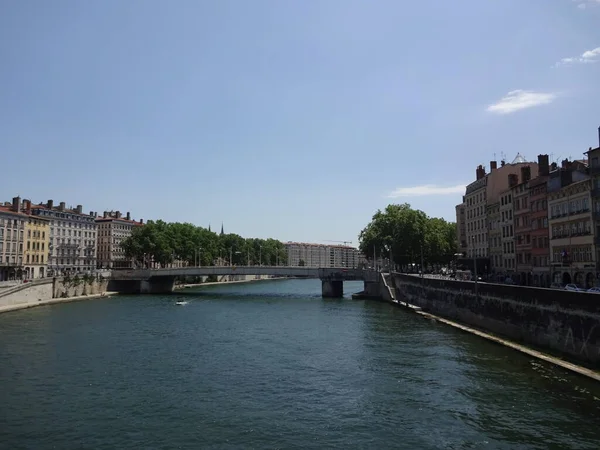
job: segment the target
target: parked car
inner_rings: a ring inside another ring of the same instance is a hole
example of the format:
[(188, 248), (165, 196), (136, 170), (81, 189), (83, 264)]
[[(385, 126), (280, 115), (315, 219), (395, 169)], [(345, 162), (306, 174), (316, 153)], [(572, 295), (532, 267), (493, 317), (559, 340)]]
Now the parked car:
[(600, 287), (592, 287), (587, 290), (588, 293), (593, 293), (600, 294)]
[(563, 285), (562, 285), (559, 283), (552, 283), (550, 286), (551, 289), (564, 289)]
[(570, 283), (572, 284), (567, 284), (564, 289), (569, 291), (584, 292), (585, 290), (586, 289), (580, 288), (575, 284)]

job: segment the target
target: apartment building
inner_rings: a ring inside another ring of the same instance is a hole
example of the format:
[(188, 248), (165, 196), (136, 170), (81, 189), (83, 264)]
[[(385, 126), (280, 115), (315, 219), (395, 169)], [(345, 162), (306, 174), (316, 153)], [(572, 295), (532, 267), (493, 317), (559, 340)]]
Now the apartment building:
[[(600, 142), (599, 147), (594, 149), (590, 148), (587, 153), (589, 164), (589, 172), (591, 179), (591, 184), (592, 212), (594, 220), (593, 225), (593, 231), (595, 232), (596, 240), (596, 261), (600, 263)], [(599, 142), (600, 140), (600, 127), (599, 129)]]
[(486, 191), (486, 185), (488, 178), (482, 165), (479, 165), (476, 170), (476, 180), (468, 185), (466, 188), (464, 199), (466, 223), (465, 231), (467, 247), (467, 258), (483, 258), (488, 256), (487, 228), (486, 211), (487, 202)]
[(99, 268), (108, 269), (126, 269), (133, 268), (133, 261), (125, 257), (124, 251), (121, 247), (122, 241), (131, 235), (134, 228), (143, 225), (143, 219), (138, 222), (131, 219), (131, 215), (128, 211), (124, 217), (120, 211), (105, 211), (102, 217), (96, 218), (97, 232), (97, 262)]
[(336, 246), (319, 244), (288, 242), (285, 245), (289, 266), (302, 266), (318, 268), (337, 267), (342, 267), (353, 268), (358, 267), (362, 259), (358, 249), (348, 246)]
[(23, 269), (24, 231), (25, 227), (26, 215), (20, 212), (20, 200), (17, 196), (12, 203), (7, 202), (0, 206), (0, 281), (15, 279), (21, 279), (23, 275)]
[[(518, 153), (514, 160), (509, 164), (502, 160), (499, 168), (496, 161), (490, 161), (490, 173), (488, 174), (483, 166), (479, 165), (476, 170), (476, 180), (467, 186), (463, 200), (465, 214), (467, 253), (467, 258), (483, 258), (478, 264), (479, 270), (483, 271), (486, 267), (490, 268), (492, 264), (489, 253), (490, 246), (488, 232), (489, 220), (487, 216), (488, 206), (499, 202), (501, 197), (509, 190), (508, 181), (508, 174), (519, 175), (521, 166), (529, 166), (531, 177), (538, 177), (538, 163), (528, 161)], [(510, 204), (512, 208), (512, 199)]]
[(502, 241), (502, 225), (500, 207), (500, 202), (496, 202), (487, 206), (488, 234), (489, 250), (490, 268), (493, 273), (503, 273)]
[(456, 225), (457, 247), (457, 251), (460, 253), (466, 254), (467, 250), (467, 239), (466, 230), (465, 213), (465, 209), (464, 196), (463, 199), (463, 203), (455, 206), (456, 214)]
[(533, 280), (531, 246), (531, 236), (529, 194), (530, 167), (524, 165), (521, 169), (521, 175), (520, 179), (515, 186), (511, 189), (513, 202), (514, 241), (516, 266), (515, 269), (517, 273), (519, 284), (524, 285), (531, 285)]
[(596, 248), (592, 225), (593, 221), (591, 192), (592, 182), (586, 172), (586, 168), (582, 163), (577, 161), (571, 162), (564, 160), (559, 168), (551, 172), (548, 181), (548, 202), (550, 237), (550, 251), (552, 262), (552, 276), (554, 282), (565, 284), (574, 283), (582, 287), (590, 287), (595, 285), (596, 273)]
[[(500, 221), (501, 231), (502, 257), (503, 277), (513, 277), (516, 269), (516, 263), (514, 241), (514, 228), (513, 201), (512, 186), (500, 195), (500, 209), (501, 223)], [(518, 183), (517, 174), (508, 174), (511, 179), (510, 183), (514, 186)]]
[(25, 220), (24, 233), (24, 247), (23, 258), (24, 272), (23, 276), (27, 279), (43, 278), (47, 275), (47, 270), (50, 236), (50, 219), (39, 216), (31, 215), (31, 202), (28, 200), (24, 200), (23, 210), (27, 216)]
[(84, 215), (82, 205), (78, 205), (74, 208), (67, 208), (66, 203), (62, 202), (56, 207), (52, 199), (45, 204), (31, 205), (31, 214), (50, 220), (50, 238), (49, 245), (50, 251), (47, 269), (47, 274), (56, 275), (68, 273), (88, 272), (96, 269), (96, 243), (97, 235), (95, 219), (97, 214), (93, 212)]
[(532, 283), (534, 286), (549, 287), (551, 283), (550, 262), (549, 228), (547, 194), (547, 184), (549, 172), (549, 160), (548, 155), (539, 155), (538, 160), (539, 176), (529, 181), (530, 231), (531, 243)]

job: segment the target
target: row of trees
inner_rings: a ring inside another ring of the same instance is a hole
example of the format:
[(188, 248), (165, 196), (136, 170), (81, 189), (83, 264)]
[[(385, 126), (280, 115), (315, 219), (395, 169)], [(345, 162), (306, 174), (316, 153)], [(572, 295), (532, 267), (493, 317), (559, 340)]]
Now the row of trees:
[(456, 225), (443, 219), (430, 217), (421, 210), (412, 209), (410, 204), (393, 204), (386, 207), (384, 211), (378, 210), (373, 216), (371, 221), (361, 232), (359, 238), (360, 252), (372, 259), (374, 252), (377, 257), (389, 258), (391, 253), (394, 265), (406, 266), (412, 263), (420, 264), (422, 254), (425, 264), (447, 264), (451, 262), (457, 250), (456, 245)]
[(236, 234), (218, 234), (207, 229), (187, 223), (169, 223), (159, 220), (149, 222), (145, 225), (134, 229), (131, 236), (122, 241), (121, 245), (126, 257), (133, 259), (139, 267), (146, 267), (152, 264), (164, 267), (176, 261), (183, 261), (190, 265), (215, 265), (224, 264), (245, 265), (249, 263), (253, 265), (271, 265), (284, 264), (288, 261), (283, 243), (273, 239), (246, 239)]

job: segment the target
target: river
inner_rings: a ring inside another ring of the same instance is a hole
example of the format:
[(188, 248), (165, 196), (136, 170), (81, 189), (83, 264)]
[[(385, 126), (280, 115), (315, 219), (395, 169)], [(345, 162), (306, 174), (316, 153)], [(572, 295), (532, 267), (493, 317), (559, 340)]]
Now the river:
[[(280, 280), (189, 289), (173, 296), (122, 296), (35, 308), (0, 315), (0, 449), (313, 449), (336, 448), (387, 449), (596, 449), (600, 447), (600, 385), (487, 341), (381, 302), (321, 299), (318, 280)], [(344, 283), (348, 293), (361, 290), (361, 283)], [(176, 300), (188, 301), (186, 305), (176, 306)]]

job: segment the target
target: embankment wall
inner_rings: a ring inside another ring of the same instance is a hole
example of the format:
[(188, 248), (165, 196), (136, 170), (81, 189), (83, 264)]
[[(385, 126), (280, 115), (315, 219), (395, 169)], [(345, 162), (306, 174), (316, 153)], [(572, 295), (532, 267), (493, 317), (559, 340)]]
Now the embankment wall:
[(105, 293), (109, 280), (101, 279), (63, 278), (49, 278), (31, 283), (20, 285), (18, 289), (14, 289), (7, 293), (0, 292), (0, 311), (18, 309), (21, 307), (28, 307), (35, 304), (42, 304), (54, 299), (66, 299), (75, 297), (99, 295)]
[(572, 359), (586, 363), (595, 368), (600, 368), (600, 295), (551, 289), (535, 288), (485, 283), (478, 283), (476, 296), (475, 283), (442, 279), (422, 278), (408, 275), (394, 274), (394, 285), (397, 298), (420, 307), (426, 311), (504, 336), (511, 339), (543, 348), (560, 354), (567, 355)]

